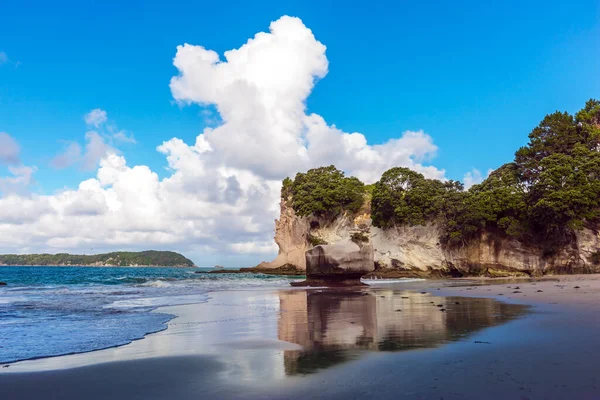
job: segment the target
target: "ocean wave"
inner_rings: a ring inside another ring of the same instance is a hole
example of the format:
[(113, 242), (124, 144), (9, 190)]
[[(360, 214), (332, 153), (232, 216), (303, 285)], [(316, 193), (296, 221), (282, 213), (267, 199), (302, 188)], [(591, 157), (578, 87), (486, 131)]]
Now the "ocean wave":
[(149, 287), (164, 288), (173, 286), (172, 285), (172, 284), (162, 280), (156, 280), (152, 281), (149, 281), (142, 284), (139, 286)]
[(196, 269), (166, 268), (82, 268), (57, 269), (52, 267), (0, 268), (3, 280), (10, 284), (0, 291), (0, 342), (4, 348), (0, 352), (0, 362), (10, 362), (19, 360), (90, 351), (125, 344), (149, 333), (165, 329), (172, 315), (164, 314), (169, 309), (158, 309), (164, 307), (208, 302), (210, 292), (229, 290), (269, 290), (289, 286), (290, 278), (255, 274), (196, 274)]

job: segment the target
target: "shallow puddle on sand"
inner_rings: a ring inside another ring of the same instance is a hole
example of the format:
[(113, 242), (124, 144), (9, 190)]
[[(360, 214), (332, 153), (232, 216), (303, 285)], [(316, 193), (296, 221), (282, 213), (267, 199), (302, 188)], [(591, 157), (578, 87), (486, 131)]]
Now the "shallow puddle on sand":
[(502, 303), (492, 299), (480, 298), (442, 297), (406, 291), (379, 289), (327, 289), (329, 290), (279, 291), (280, 311), (278, 326), (278, 339), (300, 345), (303, 350), (284, 351), (284, 366), (286, 375), (306, 374), (354, 359), (370, 351), (399, 351), (437, 347), (449, 342), (464, 340), (476, 331), (512, 320), (527, 312), (527, 306)]

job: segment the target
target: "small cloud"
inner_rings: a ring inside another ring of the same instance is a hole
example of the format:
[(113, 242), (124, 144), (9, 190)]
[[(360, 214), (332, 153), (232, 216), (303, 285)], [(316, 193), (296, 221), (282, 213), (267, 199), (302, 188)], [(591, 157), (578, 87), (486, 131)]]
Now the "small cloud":
[(485, 176), (477, 169), (474, 168), (472, 171), (466, 173), (463, 178), (463, 181), (465, 189), (468, 189), (474, 185), (482, 183), (494, 170), (490, 168), (487, 172)]
[(15, 68), (18, 68), (21, 64), (21, 62), (12, 60), (8, 57), (7, 53), (3, 51), (0, 51), (0, 66), (5, 65), (11, 65)]
[(9, 177), (0, 177), (0, 192), (6, 195), (7, 194), (12, 193), (22, 195), (27, 193), (30, 185), (34, 182), (33, 175), (37, 170), (36, 166), (31, 167), (23, 165), (18, 166), (10, 166), (8, 169), (13, 176)]
[(111, 145), (106, 142), (104, 137), (97, 132), (91, 130), (85, 134), (86, 143), (84, 148), (75, 142), (70, 143), (63, 152), (54, 157), (50, 163), (51, 166), (57, 169), (64, 169), (76, 165), (81, 169), (85, 171), (90, 171), (97, 168), (101, 159), (112, 153), (118, 154), (118, 150), (114, 149)]
[(116, 150), (114, 149), (104, 141), (103, 137), (96, 132), (92, 131), (86, 133), (86, 137), (87, 143), (85, 147), (85, 153), (83, 156), (83, 170), (93, 170), (97, 168), (101, 159), (110, 153), (116, 153)]
[(126, 143), (130, 143), (134, 144), (137, 143), (133, 135), (134, 134), (128, 134), (128, 133), (124, 131), (120, 131), (114, 134), (113, 135), (113, 139), (118, 142)]
[(471, 171), (466, 173), (463, 178), (465, 189), (468, 189), (474, 185), (483, 182), (483, 177), (480, 171), (476, 169), (474, 169)]
[(71, 166), (77, 163), (81, 158), (81, 147), (78, 143), (72, 142), (66, 147), (65, 151), (56, 156), (50, 163), (53, 168), (59, 169), (63, 169)]
[(108, 121), (107, 112), (99, 108), (92, 110), (84, 116), (85, 123), (90, 127), (96, 128), (85, 133), (85, 145), (81, 145), (75, 142), (70, 142), (63, 152), (54, 157), (50, 163), (51, 166), (57, 169), (62, 169), (76, 165), (83, 170), (89, 171), (97, 168), (101, 159), (105, 157), (109, 154), (120, 154), (119, 150), (115, 147), (117, 143), (137, 143), (133, 134), (123, 130), (118, 130), (117, 127)]
[(93, 126), (97, 128), (107, 121), (107, 112), (104, 110), (97, 108), (98, 109), (94, 109), (84, 116), (84, 119), (87, 125)]
[(20, 151), (20, 147), (16, 141), (12, 137), (6, 133), (0, 131), (0, 163), (7, 165), (17, 165), (21, 162), (19, 157)]

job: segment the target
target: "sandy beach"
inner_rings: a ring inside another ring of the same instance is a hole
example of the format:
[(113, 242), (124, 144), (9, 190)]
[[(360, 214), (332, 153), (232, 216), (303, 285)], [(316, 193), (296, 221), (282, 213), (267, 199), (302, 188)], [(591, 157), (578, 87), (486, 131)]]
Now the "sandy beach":
[(591, 399), (600, 397), (597, 374), (600, 347), (598, 307), (600, 303), (600, 275), (557, 277), (541, 280), (462, 280), (383, 284), (356, 290), (329, 289), (251, 290), (212, 293), (207, 303), (160, 308), (156, 311), (177, 315), (167, 329), (125, 346), (87, 353), (20, 362), (0, 368), (0, 397), (8, 399), (164, 399), (230, 399), (360, 398), (455, 399)]

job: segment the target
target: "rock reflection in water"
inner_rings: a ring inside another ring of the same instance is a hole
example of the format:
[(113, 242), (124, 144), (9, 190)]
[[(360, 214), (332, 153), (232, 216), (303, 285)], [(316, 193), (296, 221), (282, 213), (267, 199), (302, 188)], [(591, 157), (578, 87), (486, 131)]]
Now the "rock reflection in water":
[(355, 358), (365, 351), (396, 351), (435, 347), (448, 342), (458, 340), (478, 330), (508, 321), (524, 313), (526, 306), (501, 303), (492, 299), (442, 297), (392, 290), (366, 290), (284, 291), (279, 293), (281, 314), (278, 325), (278, 339), (302, 345), (302, 351), (285, 351), (284, 356), (285, 370), (288, 375), (305, 374)]

